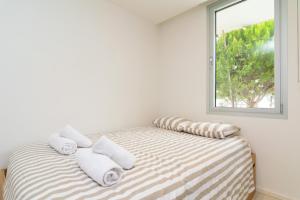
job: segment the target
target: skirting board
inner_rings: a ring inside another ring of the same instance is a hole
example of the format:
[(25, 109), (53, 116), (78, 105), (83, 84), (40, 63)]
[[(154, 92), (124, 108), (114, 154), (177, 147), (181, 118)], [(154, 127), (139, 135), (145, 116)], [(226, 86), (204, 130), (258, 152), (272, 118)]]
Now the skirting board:
[(290, 198), (283, 195), (278, 194), (264, 189), (257, 187), (256, 190), (257, 193), (260, 193), (266, 196), (272, 197), (280, 200), (295, 200), (297, 199)]

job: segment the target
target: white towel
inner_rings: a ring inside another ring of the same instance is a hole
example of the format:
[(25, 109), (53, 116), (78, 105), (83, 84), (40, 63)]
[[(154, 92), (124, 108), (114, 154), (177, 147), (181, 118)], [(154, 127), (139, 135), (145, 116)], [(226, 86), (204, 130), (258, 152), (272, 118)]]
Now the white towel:
[(76, 154), (77, 160), (80, 167), (87, 175), (99, 184), (103, 186), (110, 186), (115, 184), (119, 182), (122, 176), (123, 171), (120, 166), (119, 166), (113, 161), (111, 159), (104, 155), (98, 154), (93, 152), (92, 149), (79, 149), (77, 153)]
[(92, 141), (87, 137), (80, 133), (80, 132), (69, 125), (65, 126), (62, 130), (59, 131), (60, 136), (70, 139), (76, 142), (78, 147), (81, 147), (86, 148), (91, 146), (92, 145)]
[(77, 143), (72, 140), (65, 138), (59, 136), (59, 134), (52, 134), (48, 140), (48, 144), (57, 151), (62, 154), (69, 155), (75, 153), (77, 150)]
[(129, 169), (133, 168), (136, 160), (136, 157), (131, 153), (122, 147), (112, 141), (105, 136), (102, 136), (95, 144), (93, 147), (93, 151), (96, 153), (99, 153), (105, 155), (109, 157), (117, 163), (123, 168), (125, 169)]

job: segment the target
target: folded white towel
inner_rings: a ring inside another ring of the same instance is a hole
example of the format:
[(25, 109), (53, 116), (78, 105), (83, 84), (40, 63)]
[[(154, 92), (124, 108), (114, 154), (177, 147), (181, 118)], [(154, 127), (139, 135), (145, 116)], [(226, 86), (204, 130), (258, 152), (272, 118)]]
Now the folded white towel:
[(98, 154), (93, 152), (92, 149), (79, 149), (77, 153), (76, 154), (77, 160), (80, 167), (88, 176), (98, 183), (103, 186), (110, 186), (115, 184), (119, 182), (122, 176), (123, 171), (120, 166), (119, 166), (113, 161), (111, 159), (104, 155)]
[(57, 151), (62, 154), (69, 155), (75, 153), (77, 150), (77, 143), (72, 140), (65, 138), (59, 136), (59, 134), (55, 134), (51, 135), (48, 141), (48, 144)]
[(105, 155), (109, 157), (117, 163), (123, 168), (126, 169), (130, 169), (133, 167), (136, 160), (136, 157), (131, 153), (122, 147), (112, 141), (105, 136), (102, 136), (95, 144), (93, 147), (93, 151), (96, 153), (99, 153)]
[(91, 146), (92, 145), (92, 141), (87, 137), (80, 133), (80, 132), (69, 125), (66, 126), (66, 127), (59, 131), (60, 136), (63, 137), (70, 139), (76, 142), (78, 147), (81, 147), (86, 148)]

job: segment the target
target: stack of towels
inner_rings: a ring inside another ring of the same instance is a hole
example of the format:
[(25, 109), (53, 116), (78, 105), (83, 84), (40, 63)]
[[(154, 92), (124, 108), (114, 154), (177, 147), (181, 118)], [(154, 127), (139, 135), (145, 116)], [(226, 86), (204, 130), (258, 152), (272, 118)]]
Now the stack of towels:
[[(87, 137), (80, 133), (80, 132), (69, 125), (68, 125), (57, 133), (50, 136), (48, 143), (53, 148), (58, 152), (65, 155), (68, 155), (76, 153), (76, 157), (79, 165), (82, 170), (90, 177), (99, 184), (103, 186), (111, 186), (119, 182), (122, 176), (123, 169), (128, 170), (133, 168), (136, 158), (134, 155), (122, 147), (115, 143), (105, 136), (102, 136), (92, 147), (92, 141)], [(79, 148), (77, 151), (77, 146)]]

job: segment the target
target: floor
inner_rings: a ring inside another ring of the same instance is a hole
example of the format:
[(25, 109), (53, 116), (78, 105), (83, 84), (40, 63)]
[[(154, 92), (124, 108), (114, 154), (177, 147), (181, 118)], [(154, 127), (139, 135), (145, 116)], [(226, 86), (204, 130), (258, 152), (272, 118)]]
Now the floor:
[(260, 193), (256, 193), (254, 200), (280, 200), (280, 199), (267, 196), (264, 195)]

